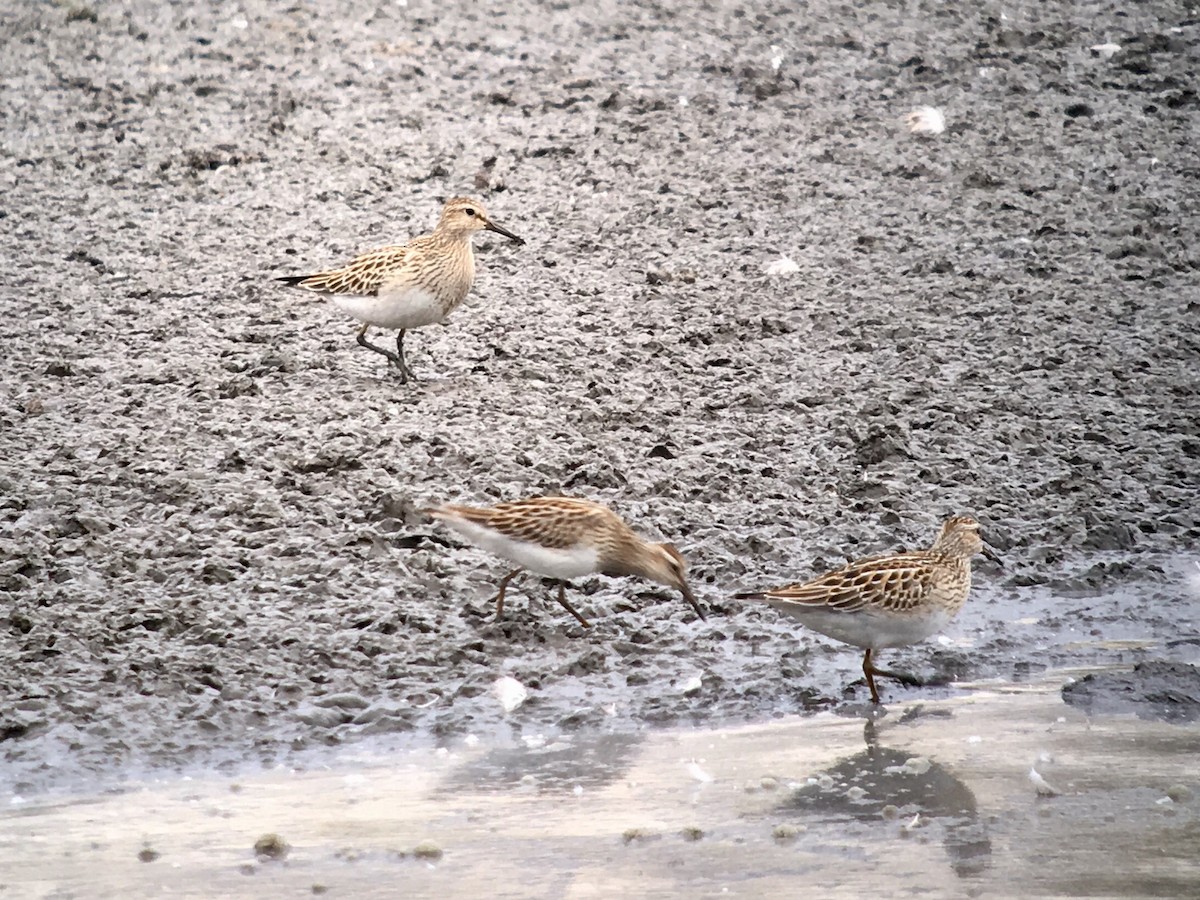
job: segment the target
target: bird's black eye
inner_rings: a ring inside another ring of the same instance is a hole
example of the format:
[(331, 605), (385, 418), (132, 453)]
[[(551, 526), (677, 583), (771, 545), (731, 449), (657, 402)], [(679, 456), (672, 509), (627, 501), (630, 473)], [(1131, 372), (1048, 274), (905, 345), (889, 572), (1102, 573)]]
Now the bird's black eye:
[(472, 217), (476, 216), (476, 211), (472, 208), (466, 208), (464, 211), (467, 216)]

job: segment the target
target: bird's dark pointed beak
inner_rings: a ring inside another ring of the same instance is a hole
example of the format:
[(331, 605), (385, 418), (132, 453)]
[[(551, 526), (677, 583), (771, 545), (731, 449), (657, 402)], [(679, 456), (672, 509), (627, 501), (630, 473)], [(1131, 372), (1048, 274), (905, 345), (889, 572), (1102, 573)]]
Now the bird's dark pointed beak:
[(524, 245), (525, 241), (506, 229), (489, 220), (485, 222), (485, 228), (506, 237), (520, 245)]
[(983, 543), (981, 550), (982, 555), (989, 560), (997, 564), (1003, 566), (1000, 558), (992, 548), (988, 544)]
[(679, 586), (682, 594), (698, 615), (700, 619), (706, 621), (706, 617), (698, 602), (685, 582)]

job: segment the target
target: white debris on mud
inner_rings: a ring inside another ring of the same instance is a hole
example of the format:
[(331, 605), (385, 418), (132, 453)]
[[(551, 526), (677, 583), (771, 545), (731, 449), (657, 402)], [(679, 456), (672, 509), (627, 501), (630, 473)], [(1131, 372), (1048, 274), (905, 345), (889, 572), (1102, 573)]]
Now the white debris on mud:
[(941, 134), (946, 128), (944, 113), (940, 109), (930, 106), (923, 106), (915, 109), (906, 115), (905, 120), (910, 132), (917, 135), (934, 135)]
[(800, 271), (800, 267), (794, 260), (784, 254), (781, 258), (770, 263), (764, 269), (765, 273), (770, 276), (785, 276), (795, 274)]
[(521, 706), (528, 698), (529, 694), (525, 686), (510, 676), (501, 676), (495, 680), (492, 686), (492, 691), (506, 714), (512, 712)]

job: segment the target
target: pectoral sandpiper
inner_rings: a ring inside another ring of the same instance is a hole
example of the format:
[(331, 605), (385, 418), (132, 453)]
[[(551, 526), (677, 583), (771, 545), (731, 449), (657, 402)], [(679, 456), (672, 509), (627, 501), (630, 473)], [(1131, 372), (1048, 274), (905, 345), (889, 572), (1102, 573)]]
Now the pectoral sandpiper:
[(559, 580), (558, 602), (586, 628), (589, 624), (565, 599), (565, 581), (587, 575), (638, 576), (678, 589), (702, 620), (706, 617), (686, 582), (686, 561), (671, 544), (650, 543), (635, 533), (620, 517), (602, 505), (585, 500), (560, 497), (537, 497), (498, 504), (489, 508), (448, 505), (424, 510), (427, 514), (442, 521), (477, 545), (518, 565), (501, 580), (496, 601), (496, 615), (501, 615), (508, 582), (525, 569)]
[(946, 626), (963, 607), (971, 586), (971, 558), (979, 552), (996, 561), (995, 555), (981, 540), (979, 523), (969, 516), (955, 516), (946, 521), (931, 549), (864, 559), (805, 583), (734, 595), (738, 599), (763, 601), (815, 631), (865, 650), (863, 670), (874, 704), (880, 702), (874, 676), (886, 676), (911, 684), (921, 684), (910, 676), (875, 668), (872, 655), (882, 649), (903, 647), (923, 640)]
[[(401, 245), (384, 247), (359, 256), (343, 267), (310, 275), (278, 277), (279, 281), (329, 296), (335, 305), (364, 324), (357, 333), (358, 344), (383, 355), (396, 367), (402, 384), (415, 377), (404, 359), (403, 341), (406, 331), (441, 322), (465, 299), (474, 281), (475, 268), (471, 237), (482, 229), (496, 232), (522, 245), (525, 241), (490, 220), (481, 201), (459, 197), (446, 203), (435, 231)], [(365, 337), (371, 326), (398, 330), (395, 352), (369, 342)]]

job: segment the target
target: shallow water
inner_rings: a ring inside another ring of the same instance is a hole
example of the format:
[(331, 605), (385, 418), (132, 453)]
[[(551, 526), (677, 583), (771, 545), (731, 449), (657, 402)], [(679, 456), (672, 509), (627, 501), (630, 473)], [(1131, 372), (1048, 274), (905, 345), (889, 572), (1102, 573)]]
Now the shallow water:
[[(738, 728), (581, 735), (547, 744), (488, 748), (483, 742), (391, 756), (347, 753), (325, 769), (131, 783), (118, 792), (11, 803), (0, 822), (0, 881), (10, 896), (115, 897), (137, 895), (262, 897), (326, 890), (333, 896), (427, 896), (785, 896), (805, 884), (822, 896), (1190, 896), (1200, 889), (1200, 784), (1195, 763), (1200, 725), (1177, 726), (1125, 717), (1089, 717), (1063, 704), (1057, 688), (1073, 673), (1058, 673), (1033, 685), (977, 685), (951, 700), (893, 705), (880, 717), (864, 707)], [(255, 859), (254, 841), (273, 831), (292, 848), (283, 861)], [(432, 840), (444, 855), (418, 860), (412, 850)], [(1039, 797), (1030, 768), (1058, 793)], [(160, 855), (151, 862), (138, 861), (147, 848)]]

